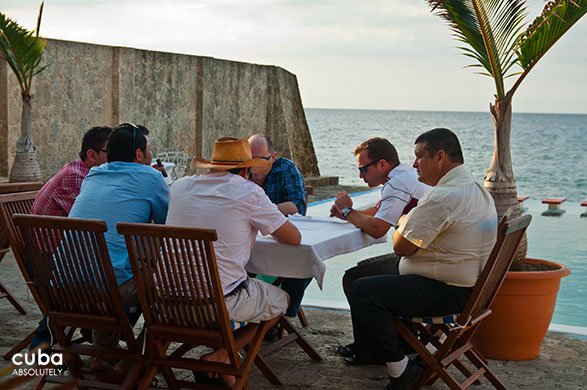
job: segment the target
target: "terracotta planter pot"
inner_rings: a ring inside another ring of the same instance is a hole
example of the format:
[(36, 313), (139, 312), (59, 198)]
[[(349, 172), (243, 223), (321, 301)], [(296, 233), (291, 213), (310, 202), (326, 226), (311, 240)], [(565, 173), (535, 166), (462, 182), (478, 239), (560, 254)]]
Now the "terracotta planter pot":
[(526, 258), (525, 262), (545, 264), (559, 268), (552, 271), (520, 272), (509, 272), (492, 306), (492, 314), (482, 322), (472, 339), (473, 344), (487, 359), (506, 360), (529, 360), (537, 358), (540, 354), (540, 348), (547, 331), (553, 315), (561, 278), (570, 275), (570, 270), (564, 265), (544, 260)]

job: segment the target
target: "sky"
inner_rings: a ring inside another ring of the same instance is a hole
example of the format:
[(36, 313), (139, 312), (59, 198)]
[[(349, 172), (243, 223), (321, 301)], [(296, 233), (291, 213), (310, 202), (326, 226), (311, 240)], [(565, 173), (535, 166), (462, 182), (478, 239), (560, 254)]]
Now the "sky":
[[(466, 67), (474, 61), (463, 55), (444, 21), (432, 13), (425, 0), (201, 0), (46, 0), (40, 35), (50, 38), (204, 56), (269, 65), (277, 65), (297, 75), (303, 106), (312, 108), (378, 109), (444, 111), (487, 111), (494, 95), (494, 85), (489, 77), (476, 74), (477, 70)], [(545, 56), (524, 81), (513, 99), (513, 112), (566, 113), (587, 113), (587, 16), (578, 22)], [(30, 29), (35, 27), (40, 0), (0, 0), (0, 11)], [(541, 0), (528, 0), (528, 24), (538, 15), (545, 3)]]

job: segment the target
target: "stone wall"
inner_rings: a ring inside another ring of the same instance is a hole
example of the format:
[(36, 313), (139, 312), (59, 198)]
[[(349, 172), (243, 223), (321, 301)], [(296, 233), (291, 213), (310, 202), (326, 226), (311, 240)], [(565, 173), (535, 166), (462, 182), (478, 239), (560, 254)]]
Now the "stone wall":
[[(214, 140), (221, 136), (245, 137), (254, 133), (263, 133), (271, 136), (280, 155), (293, 159), (305, 176), (319, 176), (318, 167), (298, 88), (296, 76), (281, 68), (202, 57), (64, 41), (48, 39), (43, 60), (50, 66), (33, 81), (33, 127), (38, 159), (45, 179), (51, 176), (65, 163), (75, 158), (84, 132), (94, 125), (115, 125), (121, 122), (144, 124), (150, 131), (154, 152), (179, 150), (194, 156), (209, 158)], [(7, 176), (14, 156), (16, 140), (20, 132), (20, 95), (16, 79), (4, 61), (0, 59), (0, 176)]]

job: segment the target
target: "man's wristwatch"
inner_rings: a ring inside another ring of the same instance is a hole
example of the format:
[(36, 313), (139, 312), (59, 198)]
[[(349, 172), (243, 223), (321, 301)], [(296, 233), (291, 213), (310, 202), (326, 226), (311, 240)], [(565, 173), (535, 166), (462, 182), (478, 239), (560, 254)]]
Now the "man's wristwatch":
[(354, 209), (351, 207), (345, 207), (341, 212), (342, 215), (345, 220), (352, 210)]

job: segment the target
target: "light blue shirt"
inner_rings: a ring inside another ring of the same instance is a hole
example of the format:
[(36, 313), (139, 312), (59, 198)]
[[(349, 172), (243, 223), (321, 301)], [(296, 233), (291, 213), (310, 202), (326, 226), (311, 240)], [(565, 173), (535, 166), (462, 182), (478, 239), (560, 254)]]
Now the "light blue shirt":
[(150, 223), (152, 219), (155, 223), (164, 224), (167, 215), (169, 198), (167, 185), (161, 173), (149, 166), (137, 163), (121, 162), (114, 162), (92, 168), (82, 183), (81, 190), (69, 214), (73, 218), (95, 219), (104, 220), (108, 228), (105, 237), (118, 285), (125, 283), (133, 277), (125, 242), (123, 236), (117, 233), (116, 226), (117, 222)]

